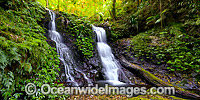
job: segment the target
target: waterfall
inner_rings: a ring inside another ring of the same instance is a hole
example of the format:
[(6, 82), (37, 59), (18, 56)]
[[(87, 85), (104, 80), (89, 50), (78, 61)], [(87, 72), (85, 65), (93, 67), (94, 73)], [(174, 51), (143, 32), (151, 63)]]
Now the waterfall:
[[(97, 38), (97, 48), (99, 55), (100, 56), (103, 67), (103, 73), (104, 73), (107, 80), (105, 81), (99, 81), (99, 83), (107, 83), (111, 85), (116, 86), (131, 84), (130, 80), (128, 79), (122, 70), (120, 65), (116, 59), (115, 60), (113, 53), (112, 55), (111, 47), (107, 44), (106, 33), (104, 29), (100, 27), (98, 27), (92, 26), (92, 28), (96, 34)], [(125, 83), (121, 82), (122, 80), (127, 83)], [(120, 76), (121, 73), (121, 78)]]
[(120, 68), (114, 57), (114, 55), (112, 54), (110, 46), (105, 42), (107, 42), (106, 37), (106, 33), (104, 29), (100, 27), (96, 27), (94, 26), (92, 27), (95, 32), (96, 32), (97, 40), (98, 40), (97, 44), (97, 48), (99, 55), (101, 59), (102, 64), (104, 68), (104, 71), (103, 71), (105, 74), (107, 80), (110, 80), (119, 81), (119, 76), (118, 71), (119, 73)]
[(62, 38), (60, 34), (56, 31), (55, 18), (56, 17), (55, 13), (49, 10), (49, 12), (51, 19), (50, 24), (49, 35), (52, 41), (53, 40), (56, 44), (57, 53), (58, 53), (60, 57), (59, 56), (60, 61), (64, 64), (65, 72), (66, 80), (67, 78), (66, 82), (71, 82), (74, 84), (72, 85), (78, 86), (78, 84), (75, 80), (73, 76), (71, 74), (73, 70), (73, 66), (75, 66), (75, 63), (73, 59), (71, 50), (62, 42)]
[[(101, 62), (103, 66), (103, 71), (101, 71), (105, 74), (106, 80), (104, 81), (98, 81), (99, 84), (109, 84), (113, 86), (126, 86), (130, 84), (132, 84), (130, 80), (127, 78), (125, 74), (121, 68), (121, 66), (118, 61), (117, 61), (112, 53), (110, 46), (107, 44), (106, 35), (106, 33), (104, 29), (100, 27), (98, 27), (92, 26), (93, 31), (96, 33), (97, 39), (97, 48), (99, 55), (101, 59)], [(121, 82), (122, 80), (127, 83), (125, 83)], [(121, 78), (120, 76), (121, 74)]]
[(53, 12), (47, 9), (49, 12), (51, 19), (50, 23), (49, 24), (50, 29), (47, 31), (49, 31), (49, 35), (52, 41), (53, 40), (56, 44), (57, 53), (58, 53), (60, 57), (59, 56), (60, 61), (64, 64), (65, 73), (64, 77), (65, 76), (67, 80), (66, 81), (66, 82), (70, 82), (74, 84), (71, 85), (78, 86), (78, 84), (75, 80), (73, 76), (75, 72), (75, 71), (79, 73), (81, 73), (81, 74), (86, 81), (87, 81), (88, 85), (89, 86), (93, 85), (91, 81), (86, 75), (83, 71), (80, 70), (76, 64), (76, 62), (75, 62), (73, 57), (72, 52), (63, 42), (61, 35), (56, 31), (56, 27), (55, 22), (56, 14)]

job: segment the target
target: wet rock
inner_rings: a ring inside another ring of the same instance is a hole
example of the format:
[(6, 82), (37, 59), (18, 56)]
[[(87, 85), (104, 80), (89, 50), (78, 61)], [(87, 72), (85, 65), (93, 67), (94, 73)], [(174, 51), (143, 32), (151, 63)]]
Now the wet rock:
[(42, 20), (44, 26), (47, 30), (46, 31), (46, 34), (48, 29), (49, 31), (49, 22), (51, 19), (48, 11), (46, 9), (46, 13), (45, 16)]
[(111, 35), (111, 27), (108, 21), (104, 21), (104, 23), (100, 23), (100, 24), (94, 26), (105, 28), (103, 29), (106, 31), (107, 41), (110, 41), (111, 37), (110, 39)]
[(52, 40), (48, 39), (46, 40), (48, 44), (52, 47), (56, 47), (56, 43)]

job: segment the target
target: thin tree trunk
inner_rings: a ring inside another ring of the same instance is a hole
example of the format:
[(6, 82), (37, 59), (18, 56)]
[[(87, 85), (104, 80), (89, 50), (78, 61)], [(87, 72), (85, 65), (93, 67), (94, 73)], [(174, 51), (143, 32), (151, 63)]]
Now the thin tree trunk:
[(151, 17), (153, 14), (152, 9), (153, 11), (153, 5), (152, 0), (150, 0), (150, 4), (151, 8), (150, 6), (151, 10), (150, 9), (151, 13)]
[(112, 14), (113, 19), (115, 20), (116, 18), (116, 10), (115, 6), (116, 4), (116, 0), (113, 0), (113, 1)]
[(48, 8), (48, 0), (46, 0), (46, 8)]
[(160, 0), (160, 11), (161, 23), (161, 29), (163, 29), (163, 22), (162, 9), (162, 0)]
[(58, 10), (59, 12), (60, 1), (61, 0), (58, 0)]

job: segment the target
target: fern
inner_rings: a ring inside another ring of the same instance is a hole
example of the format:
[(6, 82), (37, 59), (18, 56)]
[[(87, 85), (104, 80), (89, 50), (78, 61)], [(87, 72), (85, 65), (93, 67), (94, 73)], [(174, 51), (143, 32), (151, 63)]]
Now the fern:
[[(24, 90), (26, 84), (30, 82), (34, 83), (38, 86), (44, 83), (53, 83), (58, 75), (56, 70), (60, 70), (58, 64), (59, 66), (59, 60), (57, 54), (51, 46), (46, 42), (46, 37), (42, 35), (45, 31), (41, 24), (40, 26), (38, 23), (46, 12), (42, 6), (35, 2), (20, 2), (17, 0), (15, 0), (17, 4), (12, 6), (9, 10), (4, 10), (1, 6), (0, 9), (0, 66), (0, 79), (1, 97), (4, 97), (4, 99), (11, 99), (11, 100), (20, 98), (25, 99), (36, 99), (47, 98), (45, 96), (38, 91), (38, 94), (32, 97), (23, 94)], [(56, 86), (56, 84), (52, 84), (50, 85)], [(11, 8), (16, 5), (16, 8)], [(52, 94), (47, 97), (52, 97)], [(54, 98), (59, 96), (53, 96)], [(14, 93), (17, 91), (19, 93)]]
[(0, 48), (0, 69), (3, 70), (4, 70), (4, 69), (7, 65), (8, 64), (7, 55), (5, 55), (4, 50), (3, 52)]

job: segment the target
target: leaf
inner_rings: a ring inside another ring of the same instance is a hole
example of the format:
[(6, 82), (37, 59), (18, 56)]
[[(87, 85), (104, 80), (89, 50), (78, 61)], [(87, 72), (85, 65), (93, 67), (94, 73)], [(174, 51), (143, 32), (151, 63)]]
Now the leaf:
[(167, 63), (171, 64), (172, 62), (169, 60)]
[(170, 9), (166, 9), (162, 11), (161, 14), (163, 14), (169, 10)]
[(197, 22), (196, 20), (196, 25), (200, 25), (200, 18), (198, 18)]
[(146, 19), (147, 21), (146, 25), (147, 24), (148, 24), (153, 21), (154, 21), (156, 16), (151, 16)]
[(171, 71), (175, 71), (175, 69), (170, 69)]
[(22, 67), (24, 67), (24, 70), (30, 73), (32, 69), (32, 67), (30, 63), (24, 63)]
[(169, 32), (161, 32), (158, 34), (164, 34)]
[(11, 78), (14, 79), (14, 76), (12, 72), (10, 71), (9, 70), (8, 75), (10, 75)]
[(7, 55), (5, 55), (4, 50), (3, 52), (0, 48), (0, 68), (4, 70), (4, 69), (8, 62), (7, 57)]
[(156, 20), (155, 24), (159, 23), (162, 19), (163, 18), (158, 18), (160, 19)]
[(154, 16), (151, 16), (146, 19), (146, 20), (150, 20), (154, 18)]

